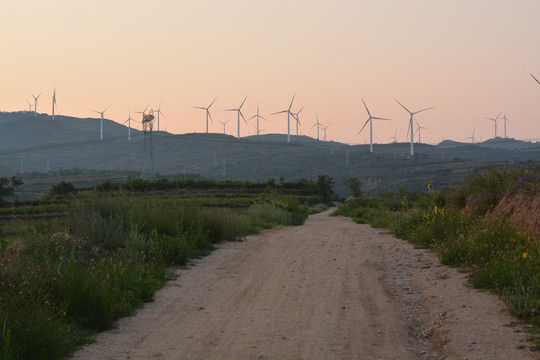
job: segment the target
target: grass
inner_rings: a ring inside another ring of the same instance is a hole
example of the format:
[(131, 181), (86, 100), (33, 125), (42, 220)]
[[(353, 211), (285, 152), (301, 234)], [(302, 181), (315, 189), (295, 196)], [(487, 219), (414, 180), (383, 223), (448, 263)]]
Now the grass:
[[(534, 197), (539, 195), (540, 176), (537, 170), (516, 169), (518, 170), (491, 170), (482, 173), (470, 175), (467, 183), (460, 187), (436, 191), (430, 190), (426, 193), (387, 193), (377, 197), (348, 198), (335, 214), (350, 216), (354, 221), (391, 229), (395, 235), (420, 247), (432, 249), (438, 253), (442, 263), (463, 268), (470, 274), (470, 283), (475, 287), (489, 290), (499, 295), (507, 304), (511, 312), (519, 318), (533, 325), (537, 334), (540, 327), (540, 243), (533, 235), (526, 232), (506, 218), (496, 218), (486, 215), (505, 197), (518, 193)], [(539, 214), (527, 214), (532, 217)]]
[[(69, 200), (63, 199), (63, 212), (55, 218), (36, 221), (25, 218), (19, 219), (16, 213), (9, 213), (9, 221), (1, 224), (9, 233), (9, 240), (2, 235), (0, 258), (0, 359), (62, 359), (82, 344), (89, 342), (93, 333), (111, 327), (119, 318), (130, 314), (145, 302), (151, 300), (154, 294), (173, 274), (174, 266), (184, 266), (189, 259), (208, 255), (216, 244), (225, 241), (237, 241), (259, 229), (279, 225), (300, 225), (308, 215), (308, 206), (300, 204), (297, 197), (280, 194), (273, 190), (264, 191), (250, 201), (251, 205), (242, 208), (204, 207), (197, 201), (191, 204), (184, 198), (177, 202), (174, 197), (142, 195), (121, 189), (108, 192), (79, 192)], [(26, 209), (24, 213), (31, 212), (40, 215), (38, 210)]]

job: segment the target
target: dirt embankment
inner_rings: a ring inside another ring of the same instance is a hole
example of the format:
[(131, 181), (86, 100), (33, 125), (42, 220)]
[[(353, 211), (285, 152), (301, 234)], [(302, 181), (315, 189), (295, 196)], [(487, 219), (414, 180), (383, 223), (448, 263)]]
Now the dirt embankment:
[(505, 196), (487, 215), (496, 218), (507, 218), (515, 225), (527, 232), (527, 235), (535, 236), (536, 238), (540, 238), (540, 196), (533, 194), (512, 194), (514, 195)]
[(97, 341), (74, 354), (75, 359), (442, 359), (531, 359), (525, 348), (524, 336), (517, 327), (509, 326), (513, 321), (502, 303), (490, 294), (465, 287), (465, 276), (453, 269), (441, 266), (434, 255), (424, 250), (419, 250), (383, 231), (356, 224), (344, 217), (329, 217), (329, 211), (309, 218), (304, 226), (284, 228), (249, 237), (243, 242), (224, 244), (209, 257), (196, 261), (189, 269), (179, 270), (179, 278), (170, 282), (156, 294), (155, 299), (132, 317), (121, 320), (116, 329), (100, 334)]

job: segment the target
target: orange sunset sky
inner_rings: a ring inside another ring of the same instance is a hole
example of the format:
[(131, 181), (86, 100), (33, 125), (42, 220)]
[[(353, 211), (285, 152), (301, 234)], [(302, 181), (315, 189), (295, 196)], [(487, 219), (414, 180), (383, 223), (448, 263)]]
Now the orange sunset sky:
[[(287, 108), (295, 92), (294, 112), (302, 106), (300, 134), (316, 137), (315, 113), (323, 124), (330, 124), (328, 139), (355, 144), (369, 143), (368, 128), (357, 134), (368, 117), (360, 98), (365, 100), (373, 115), (392, 119), (373, 123), (374, 142), (387, 143), (396, 131), (398, 141), (405, 141), (409, 115), (394, 101), (394, 97), (413, 111), (432, 106), (437, 108), (418, 114), (417, 120), (423, 126), (422, 141), (434, 144), (446, 139), (461, 141), (474, 133), (477, 141), (494, 137), (493, 121), (485, 120), (507, 110), (509, 137), (540, 140), (540, 86), (530, 77), (531, 73), (540, 79), (540, 0), (376, 0), (371, 1), (245, 0), (218, 1), (126, 0), (93, 1), (65, 0), (0, 0), (0, 111), (28, 110), (28, 102), (40, 93), (38, 112), (50, 114), (52, 93), (56, 86), (59, 114), (81, 117), (99, 117), (89, 109), (102, 110), (112, 103), (105, 117), (121, 123), (128, 119), (128, 109), (139, 112), (148, 104), (155, 110), (162, 101), (161, 109), (166, 117), (160, 127), (175, 134), (205, 131), (205, 114), (192, 106), (206, 106), (217, 96), (212, 112), (211, 132), (223, 132), (223, 125), (218, 122), (228, 120), (227, 133), (236, 136), (236, 114), (222, 109), (238, 107), (245, 96), (244, 115), (248, 118), (255, 114), (258, 102), (262, 115), (269, 120), (261, 125), (265, 133), (287, 133), (286, 114), (269, 115)], [(241, 137), (255, 133), (254, 120), (248, 125), (241, 123)], [(498, 135), (503, 135), (503, 122), (498, 123)]]

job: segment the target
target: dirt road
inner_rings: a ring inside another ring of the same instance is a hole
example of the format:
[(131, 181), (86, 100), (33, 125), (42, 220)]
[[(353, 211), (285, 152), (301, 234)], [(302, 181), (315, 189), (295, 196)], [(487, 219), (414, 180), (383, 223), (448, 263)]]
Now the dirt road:
[(271, 230), (237, 243), (226, 243), (208, 257), (197, 261), (157, 293), (154, 302), (148, 304), (132, 317), (121, 320), (116, 329), (101, 334), (97, 341), (76, 353), (74, 359), (443, 359), (531, 359), (518, 327), (508, 326), (512, 321), (503, 304), (491, 295), (465, 287), (465, 275), (439, 264), (435, 256), (424, 250), (419, 250), (381, 230), (355, 224), (349, 218), (329, 217), (329, 211), (309, 218), (303, 226)]

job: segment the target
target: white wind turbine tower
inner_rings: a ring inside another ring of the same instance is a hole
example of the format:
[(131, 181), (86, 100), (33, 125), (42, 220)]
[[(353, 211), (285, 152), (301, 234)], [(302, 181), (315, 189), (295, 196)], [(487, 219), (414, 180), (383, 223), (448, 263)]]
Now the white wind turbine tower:
[(54, 88), (53, 96), (52, 101), (52, 119), (55, 120), (55, 106), (57, 106), (56, 99), (56, 89)]
[(464, 139), (464, 140), (468, 140), (470, 139), (472, 144), (476, 143), (476, 140), (474, 136), (475, 133), (475, 129), (473, 129), (473, 131), (472, 136)]
[(218, 120), (219, 122), (223, 124), (223, 133), (226, 134), (226, 125), (230, 120), (230, 119), (224, 122)]
[(373, 117), (370, 112), (362, 97), (362, 101), (364, 105), (369, 117), (361, 129), (358, 133), (359, 134), (360, 134), (367, 124), (369, 121), (370, 127), (370, 151), (372, 154), (373, 150), (373, 145), (372, 126), (372, 121), (373, 119), (382, 120), (389, 120), (391, 119), (377, 117)]
[(210, 104), (208, 107), (195, 107), (193, 108), (205, 110), (206, 112), (206, 133), (208, 133), (208, 117), (213, 123), (213, 119), (212, 118), (209, 110), (210, 108), (217, 99), (217, 96)]
[(421, 129), (428, 129), (427, 127), (423, 127), (419, 125), (419, 124), (416, 120), (415, 118), (416, 125), (417, 123), (417, 128), (416, 132), (418, 133), (419, 137), (419, 145), (421, 142)]
[(32, 106), (30, 102), (26, 99), (25, 99), (29, 106), (29, 112), (31, 112)]
[(272, 114), (270, 115), (273, 115), (283, 113), (287, 113), (288, 124), (287, 135), (287, 142), (290, 143), (290, 117), (293, 116), (291, 109), (295, 96), (295, 94), (294, 93), (289, 107), (287, 110), (280, 111)]
[(259, 104), (257, 104), (257, 114), (249, 118), (248, 120), (252, 120), (250, 119), (255, 118), (257, 119), (256, 131), (257, 129), (257, 136), (261, 135), (260, 134), (259, 125), (259, 118), (261, 118), (266, 121), (268, 120), (264, 118), (264, 117), (259, 114)]
[(509, 122), (508, 118), (506, 116), (506, 107), (505, 105), (505, 110), (504, 115), (502, 119), (503, 121), (504, 119), (504, 138), (507, 138), (507, 122)]
[(317, 112), (316, 115), (316, 123), (309, 129), (311, 129), (316, 126), (317, 126), (317, 140), (319, 140), (319, 130), (322, 125), (319, 121)]
[(413, 119), (414, 115), (421, 112), (431, 109), (435, 108), (433, 107), (426, 108), (415, 112), (410, 111), (396, 99), (394, 98), (395, 101), (401, 106), (410, 114), (410, 118), (407, 135), (408, 135), (410, 130), (411, 140), (411, 156), (415, 155), (414, 154), (414, 136)]
[(128, 108), (128, 119), (122, 124), (128, 123), (128, 140), (129, 142), (131, 138), (130, 134), (131, 130), (131, 121), (139, 122), (132, 118), (131, 119), (131, 114)]
[(103, 128), (104, 112), (108, 111), (107, 110), (112, 104), (103, 110), (104, 111), (100, 111), (102, 112), (90, 109), (92, 111), (100, 114), (101, 115), (100, 130), (100, 140), (103, 140)]
[(162, 104), (161, 102), (160, 104), (157, 110), (156, 109), (157, 115), (157, 131), (160, 131), (160, 115), (163, 116), (166, 120), (166, 116), (162, 113), (160, 109)]
[(494, 125), (495, 133), (494, 131), (495, 137), (493, 138), (497, 138), (497, 121), (499, 117), (502, 114), (500, 113), (495, 117), (497, 118), (492, 118), (486, 117), (486, 119), (493, 121), (494, 121)]
[(332, 124), (329, 124), (325, 126), (323, 126), (322, 124), (320, 125), (324, 132), (324, 141), (326, 141), (326, 132), (327, 128)]
[(242, 117), (242, 118), (247, 125), (247, 122), (241, 111), (241, 109), (245, 102), (248, 96), (246, 94), (246, 96), (239, 107), (240, 108), (234, 109), (226, 109), (223, 111), (237, 111), (237, 127), (238, 131), (237, 134), (237, 138), (240, 139), (240, 117)]
[(531, 74), (532, 78), (539, 84), (540, 84), (540, 82), (535, 76)]
[(387, 139), (388, 140), (393, 140), (393, 143), (397, 143), (397, 139), (396, 134), (397, 136), (397, 130), (395, 130), (395, 132), (394, 136)]
[(299, 115), (301, 111), (302, 111), (305, 106), (302, 106), (302, 107), (298, 112), (294, 113), (292, 113), (293, 116), (296, 120), (296, 136), (300, 135), (299, 134), (299, 124), (301, 124), (299, 119)]
[(34, 96), (35, 101), (34, 108), (34, 113), (36, 119), (37, 116), (37, 106), (38, 98), (40, 97), (41, 93), (37, 96), (37, 97), (32, 94), (33, 98)]

